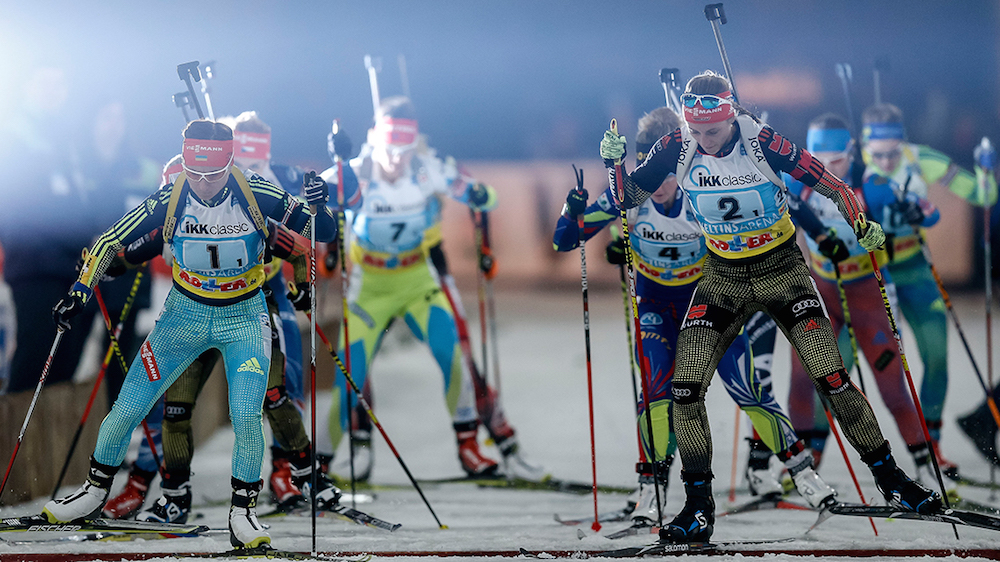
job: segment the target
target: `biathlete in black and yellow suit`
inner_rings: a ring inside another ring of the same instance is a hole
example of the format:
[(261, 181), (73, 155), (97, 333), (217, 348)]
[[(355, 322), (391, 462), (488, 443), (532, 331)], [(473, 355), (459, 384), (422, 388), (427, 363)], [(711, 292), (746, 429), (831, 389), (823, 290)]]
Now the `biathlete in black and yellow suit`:
[[(709, 253), (680, 331), (673, 385), (673, 425), (682, 462), (686, 499), (684, 509), (659, 532), (662, 540), (673, 542), (708, 541), (714, 529), (714, 502), (711, 491), (711, 440), (704, 398), (717, 364), (751, 314), (762, 309), (771, 315), (797, 352), (817, 389), (827, 397), (849, 441), (869, 466), (885, 499), (905, 509), (936, 513), (941, 509), (941, 497), (911, 480), (898, 468), (867, 399), (847, 377), (827, 315), (794, 237), (794, 227), (788, 215), (785, 189), (776, 172), (786, 172), (818, 193), (834, 200), (866, 249), (873, 250), (885, 241), (879, 224), (865, 220), (852, 190), (810, 155), (736, 105), (727, 79), (708, 71), (691, 79), (682, 98), (686, 126), (658, 140), (643, 164), (630, 174), (613, 169), (610, 180), (623, 182), (625, 208), (640, 206), (673, 173), (706, 237)], [(601, 155), (609, 166), (625, 155), (625, 138), (609, 130), (601, 144)]]
[[(59, 324), (83, 310), (93, 287), (123, 246), (163, 225), (166, 245), (173, 256), (173, 286), (155, 326), (131, 366), (118, 399), (101, 426), (88, 480), (75, 494), (47, 503), (43, 511), (53, 523), (89, 517), (105, 504), (114, 475), (125, 456), (131, 433), (157, 400), (193, 360), (212, 347), (222, 353), (229, 385), (230, 414), (236, 438), (232, 458), (232, 505), (229, 518), (230, 540), (236, 546), (255, 546), (271, 540), (256, 519), (256, 502), (262, 485), (260, 474), (264, 445), (261, 417), (270, 361), (271, 328), (262, 291), (267, 217), (309, 237), (310, 208), (258, 176), (247, 178), (233, 165), (233, 130), (216, 122), (197, 120), (186, 126), (182, 151), (184, 171), (173, 184), (164, 186), (108, 229), (94, 245), (70, 294), (59, 302), (52, 313)], [(328, 186), (312, 172), (303, 179), (308, 204), (317, 209), (315, 238), (326, 242), (336, 237), (336, 222), (326, 206)]]
[[(445, 397), (457, 438), (462, 469), (471, 476), (496, 473), (497, 463), (481, 454), (476, 437), (479, 422), (471, 374), (462, 354), (452, 308), (443, 292), (423, 244), (426, 230), (433, 225), (446, 196), (478, 210), (489, 210), (497, 204), (494, 190), (462, 174), (452, 159), (443, 161), (422, 143), (412, 103), (405, 97), (385, 98), (360, 155), (349, 162), (359, 181), (359, 192), (347, 195), (346, 205), (353, 215), (349, 255), (353, 264), (348, 295), (348, 331), (350, 336), (351, 374), (359, 387), (364, 386), (370, 365), (392, 320), (402, 318), (415, 336), (428, 344), (443, 375)], [(333, 451), (348, 428), (349, 413), (343, 408), (345, 381), (339, 374), (335, 384), (329, 423)], [(329, 178), (336, 174), (336, 167), (322, 173)], [(346, 342), (340, 340), (341, 357)]]

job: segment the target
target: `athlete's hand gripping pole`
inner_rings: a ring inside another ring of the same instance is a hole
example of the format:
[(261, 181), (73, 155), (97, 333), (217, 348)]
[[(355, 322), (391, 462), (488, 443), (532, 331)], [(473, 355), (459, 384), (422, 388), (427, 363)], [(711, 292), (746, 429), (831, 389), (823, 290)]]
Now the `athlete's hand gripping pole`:
[(177, 72), (180, 79), (185, 82), (188, 90), (189, 98), (198, 115), (199, 119), (204, 119), (204, 115), (193, 86), (192, 79), (195, 81), (201, 81), (201, 75), (198, 61), (191, 61), (177, 66)]
[[(614, 193), (619, 207), (629, 287), (629, 292), (632, 308), (632, 314), (643, 399), (643, 407), (645, 411), (649, 446), (652, 456), (650, 460), (653, 466), (653, 473), (658, 511), (658, 524), (662, 525), (662, 504), (660, 496), (660, 475), (655, 463), (656, 443), (652, 422), (650, 398), (651, 376), (651, 370), (644, 353), (643, 346), (641, 328), (638, 312), (635, 271), (629, 233), (627, 213), (624, 203), (625, 197), (622, 157), (613, 159)], [(616, 118), (610, 121), (610, 132), (617, 136), (618, 131)]]
[[(594, 520), (591, 527), (594, 532), (598, 532), (602, 527), (599, 521), (597, 487), (596, 452), (594, 409), (592, 374), (590, 330), (588, 283), (585, 242), (584, 219), (585, 215), (582, 211), (577, 215), (578, 235), (578, 242), (580, 250), (581, 268), (581, 278), (585, 343), (585, 350), (587, 377), (589, 428), (593, 484), (592, 488), (594, 512)], [(574, 163), (573, 168), (577, 184), (576, 191), (585, 201), (586, 197), (583, 185), (583, 169), (577, 169)]]
[[(117, 334), (114, 328), (99, 285), (94, 287), (94, 294), (103, 317), (113, 351), (118, 359), (123, 374), (127, 375), (129, 369), (117, 338)], [(150, 448), (153, 458), (162, 479), (163, 478), (165, 469), (161, 462), (152, 433), (147, 422), (144, 418), (141, 423), (145, 438)]]
[(53, 359), (66, 329), (58, 325), (56, 334), (48, 356), (45, 362), (37, 385), (27, 411), (13, 450), (5, 473), (2, 482), (0, 482), (0, 500), (4, 492), (10, 473), (21, 444), (39, 395), (50, 370)]
[[(77, 429), (72, 440), (63, 465), (52, 493), (51, 499), (55, 499), (67, 471), (68, 467), (76, 448), (96, 397), (114, 352), (113, 343), (109, 343), (108, 347)], [(115, 327), (114, 334), (120, 337), (124, 322), (128, 317), (137, 294), (138, 288), (142, 280), (144, 270), (140, 269), (137, 273), (130, 290), (129, 294), (121, 311), (118, 323)]]
[[(395, 457), (441, 529), (448, 528), (441, 523), (422, 490), (374, 413), (372, 409), (354, 380), (335, 351), (332, 344), (317, 324), (316, 329), (318, 335), (327, 348), (331, 356), (348, 383), (354, 391), (360, 403), (386, 442)], [(295, 289), (290, 286), (290, 290), (294, 293)], [(311, 314), (307, 314), (312, 321)]]
[[(942, 494), (942, 498), (946, 508), (950, 509), (950, 501), (944, 485), (940, 468), (916, 389), (907, 362), (899, 330), (895, 321), (890, 301), (886, 291), (884, 280), (873, 248), (863, 243), (868, 253), (879, 288), (889, 323), (895, 339), (912, 399), (915, 405), (929, 453)], [(858, 214), (855, 223), (860, 240), (868, 237), (869, 228), (874, 225), (868, 222), (863, 212)], [(954, 535), (959, 539), (957, 526), (953, 524)]]

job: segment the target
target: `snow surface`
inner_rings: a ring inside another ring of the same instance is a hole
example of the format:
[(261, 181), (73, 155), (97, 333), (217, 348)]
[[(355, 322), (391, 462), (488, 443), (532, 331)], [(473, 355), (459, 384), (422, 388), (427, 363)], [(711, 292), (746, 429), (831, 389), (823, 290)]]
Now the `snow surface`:
[[(325, 518), (317, 520), (318, 551), (458, 551), (610, 549), (653, 542), (653, 535), (612, 541), (581, 527), (589, 535), (578, 540), (576, 528), (555, 523), (552, 515), (582, 516), (593, 512), (593, 497), (542, 491), (483, 489), (468, 483), (424, 485), (426, 496), (448, 530), (440, 530), (416, 492), (406, 487), (378, 490), (374, 503), (357, 505), (360, 510), (404, 526), (392, 533)], [(566, 290), (555, 292), (497, 292), (503, 396), (508, 416), (518, 432), (523, 452), (560, 478), (588, 482), (591, 477), (589, 431), (581, 304), (578, 291)], [(426, 348), (399, 335), (400, 324), (373, 366), (378, 417), (414, 475), (421, 479), (461, 476), (454, 439), (442, 398), (442, 378)], [(955, 539), (950, 525), (917, 521), (877, 521), (878, 539), (865, 518), (833, 517), (805, 537), (801, 536), (816, 518), (812, 512), (771, 510), (719, 518), (714, 540), (800, 537), (781, 548), (826, 549), (903, 548), (1000, 548), (1000, 533), (960, 526), (961, 541)], [(603, 484), (634, 486), (636, 442), (621, 293), (610, 291), (590, 294), (598, 479)], [(951, 377), (944, 431), (944, 453), (970, 476), (988, 480), (989, 468), (952, 421), (981, 400), (983, 395), (953, 326), (949, 342)], [(216, 529), (226, 529), (232, 431), (224, 428), (196, 452), (193, 465), (196, 521)], [(112, 559), (116, 553), (164, 553), (163, 561), (184, 560), (175, 553), (228, 550), (227, 533), (200, 538), (119, 542), (0, 544), (0, 555), (58, 552), (94, 553), (96, 559)], [(719, 383), (707, 395), (714, 440), (715, 489), (719, 513), (732, 506), (727, 500), (733, 457), (734, 407)], [(308, 516), (267, 519), (275, 548), (298, 551), (310, 550), (310, 522)], [(985, 370), (983, 297), (978, 293), (953, 299), (981, 366)], [(820, 472), (846, 502), (859, 500), (843, 460), (832, 438)], [(407, 484), (406, 476), (381, 438), (376, 438), (374, 483)], [(881, 399), (872, 397), (873, 406), (903, 468), (912, 472), (912, 462)], [(776, 351), (774, 383), (782, 402), (788, 396), (788, 345), (782, 340)], [(871, 477), (852, 449), (848, 452), (868, 500), (878, 496)], [(684, 495), (674, 467), (666, 510), (667, 519), (680, 510)], [(3, 509), (4, 517), (38, 513), (44, 501), (40, 500)], [(913, 341), (906, 337), (907, 358), (918, 385), (922, 369)], [(600, 511), (614, 510), (625, 504), (625, 494), (600, 494)], [(970, 499), (999, 506), (987, 491), (962, 487), (959, 492)], [(741, 438), (736, 458), (740, 470), (745, 465), (746, 445)], [(602, 533), (623, 528), (624, 523), (607, 523)], [(740, 437), (748, 432), (747, 417), (741, 416)], [(746, 491), (738, 491), (736, 504), (749, 500)]]

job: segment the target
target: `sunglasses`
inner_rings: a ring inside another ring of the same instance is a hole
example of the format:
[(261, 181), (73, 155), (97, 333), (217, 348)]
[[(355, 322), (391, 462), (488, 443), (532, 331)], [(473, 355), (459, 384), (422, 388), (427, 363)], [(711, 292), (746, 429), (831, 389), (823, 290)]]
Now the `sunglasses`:
[(888, 160), (897, 158), (901, 156), (902, 152), (900, 148), (897, 148), (892, 150), (884, 152), (869, 152), (869, 156), (874, 160)]
[(197, 181), (209, 181), (207, 182), (217, 181), (223, 178), (228, 171), (233, 162), (233, 158), (230, 158), (230, 162), (224, 167), (218, 170), (206, 172), (197, 172), (192, 170), (186, 165), (182, 163), (182, 167), (190, 179)]
[(684, 106), (690, 108), (694, 108), (699, 102), (703, 108), (709, 110), (714, 109), (725, 104), (732, 104), (729, 99), (710, 94), (702, 94), (684, 93), (680, 99)]

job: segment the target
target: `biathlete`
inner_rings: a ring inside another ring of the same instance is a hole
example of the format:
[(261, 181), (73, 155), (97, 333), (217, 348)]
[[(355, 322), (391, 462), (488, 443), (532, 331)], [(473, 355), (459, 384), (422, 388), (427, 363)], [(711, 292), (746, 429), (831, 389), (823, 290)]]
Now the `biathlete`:
[(712, 445), (704, 398), (717, 365), (752, 313), (761, 310), (769, 312), (801, 357), (817, 389), (826, 396), (843, 427), (848, 440), (870, 467), (883, 497), (902, 508), (930, 514), (941, 510), (940, 496), (910, 479), (896, 464), (868, 401), (849, 378), (839, 354), (834, 334), (793, 234), (795, 230), (788, 213), (785, 190), (776, 172), (784, 171), (819, 193), (834, 200), (866, 250), (874, 250), (885, 241), (880, 225), (865, 219), (853, 190), (809, 154), (734, 103), (727, 79), (708, 71), (691, 79), (682, 97), (686, 126), (658, 140), (643, 163), (630, 174), (619, 174), (613, 165), (625, 155), (625, 138), (608, 130), (601, 143), (601, 156), (612, 169), (611, 182), (623, 182), (625, 208), (639, 207), (673, 173), (706, 237), (709, 252), (678, 337), (678, 350), (673, 383), (673, 424), (681, 459), (686, 502), (680, 513), (660, 531), (661, 540), (672, 542), (708, 541), (714, 529), (715, 508), (711, 490)]
[[(809, 251), (808, 257), (813, 276), (828, 313), (834, 333), (839, 334), (840, 349), (848, 373), (853, 367), (853, 355), (846, 327), (842, 300), (837, 283), (838, 269), (857, 344), (870, 366), (882, 398), (892, 415), (907, 447), (916, 460), (919, 478), (929, 485), (934, 480), (928, 452), (916, 409), (908, 390), (902, 363), (884, 308), (868, 252), (852, 238), (845, 240), (848, 256), (839, 261), (825, 257), (814, 242), (807, 240)], [(854, 161), (855, 145), (847, 122), (837, 115), (824, 114), (810, 122), (807, 137), (807, 149), (835, 177), (850, 178)], [(824, 416), (816, 416), (816, 401), (811, 380), (797, 354), (793, 353), (789, 413), (797, 431), (813, 436), (810, 445), (817, 458), (822, 452), (828, 427)], [(887, 182), (871, 177), (861, 188), (862, 199), (871, 216), (881, 217), (885, 206), (895, 207), (903, 205), (924, 210), (909, 219), (928, 227), (938, 220), (939, 214), (930, 203), (911, 192), (903, 204), (895, 199)], [(825, 227), (835, 232), (853, 231), (831, 199), (818, 195), (802, 182), (785, 175), (784, 180), (789, 192), (800, 197), (823, 222)], [(877, 250), (876, 255), (880, 264), (888, 263), (885, 250)], [(883, 276), (888, 286), (891, 279), (886, 271)], [(823, 424), (813, 423), (821, 417)]]
[[(957, 475), (958, 467), (941, 455), (940, 445), (942, 417), (948, 382), (947, 337), (947, 314), (943, 299), (923, 252), (920, 229), (926, 226), (921, 221), (921, 215), (926, 214), (917, 201), (908, 197), (912, 194), (926, 199), (931, 191), (946, 190), (975, 206), (991, 205), (997, 201), (997, 185), (994, 177), (977, 164), (974, 175), (956, 165), (949, 157), (927, 146), (907, 142), (902, 112), (893, 104), (883, 103), (866, 108), (862, 116), (862, 149), (867, 166), (866, 175), (876, 174), (892, 180), (898, 204), (884, 206), (882, 215), (874, 216), (885, 225), (889, 258), (888, 269), (895, 283), (899, 306), (915, 337), (924, 369), (920, 391), (920, 400), (937, 458), (944, 472), (950, 475)], [(987, 175), (988, 193), (979, 188), (976, 176)]]
[[(108, 229), (93, 246), (74, 286), (53, 310), (54, 319), (61, 325), (83, 310), (93, 288), (120, 249), (161, 226), (173, 259), (173, 286), (157, 322), (130, 368), (118, 399), (101, 425), (88, 479), (74, 494), (47, 503), (42, 512), (54, 523), (90, 517), (99, 512), (108, 496), (114, 475), (126, 454), (130, 434), (153, 405), (191, 362), (208, 349), (219, 349), (224, 359), (229, 387), (230, 414), (236, 438), (232, 458), (232, 503), (229, 516), (230, 541), (235, 547), (254, 547), (271, 541), (267, 532), (256, 519), (256, 503), (262, 484), (260, 474), (264, 445), (261, 416), (270, 363), (271, 326), (261, 291), (268, 217), (301, 234), (310, 235), (310, 208), (258, 176), (247, 178), (234, 165), (233, 131), (223, 124), (198, 119), (185, 127), (182, 153), (184, 170), (173, 183), (158, 190)], [(303, 186), (308, 204), (317, 209), (315, 238), (327, 242), (336, 236), (336, 222), (327, 208), (328, 186), (312, 172), (304, 177)]]
[[(478, 421), (472, 376), (463, 358), (453, 311), (428, 260), (424, 239), (446, 196), (463, 203), (475, 210), (491, 210), (496, 204), (495, 190), (462, 174), (452, 159), (439, 160), (420, 136), (412, 102), (403, 96), (383, 99), (360, 155), (349, 162), (359, 181), (359, 191), (344, 204), (352, 213), (350, 257), (353, 263), (348, 296), (348, 329), (351, 341), (346, 344), (341, 333), (339, 355), (348, 344), (351, 351), (351, 376), (363, 388), (372, 361), (391, 322), (400, 317), (418, 339), (427, 342), (444, 378), (445, 397), (458, 443), (458, 454), (462, 469), (471, 477), (497, 473), (498, 464), (482, 454), (477, 439)], [(331, 455), (348, 429), (350, 413), (342, 406), (346, 382), (342, 374), (336, 376), (329, 421)], [(335, 166), (322, 173), (331, 179), (337, 172)]]
[[(669, 175), (644, 203), (628, 211), (630, 241), (637, 272), (636, 289), (644, 357), (640, 359), (648, 370), (649, 411), (653, 424), (654, 439), (650, 440), (643, 397), (637, 404), (637, 421), (641, 447), (636, 470), (639, 476), (639, 498), (630, 518), (637, 522), (658, 523), (655, 480), (661, 483), (660, 497), (665, 501), (667, 484), (675, 447), (670, 419), (672, 379), (677, 358), (677, 336), (689, 303), (701, 276), (708, 254), (706, 242), (691, 205), (684, 197), (676, 197), (676, 177)], [(781, 408), (755, 375), (747, 335), (740, 333), (718, 363), (718, 371), (727, 391), (761, 430), (762, 438), (786, 465), (799, 492), (815, 508), (833, 499), (835, 493), (812, 468), (812, 461)], [(618, 218), (620, 212), (609, 187), (588, 207), (586, 191), (571, 190), (556, 227), (553, 244), (556, 251), (569, 251), (579, 246), (580, 236), (577, 219), (581, 213), (584, 217), (583, 239), (589, 239)], [(680, 126), (679, 117), (667, 107), (661, 107), (644, 116), (638, 123), (637, 159), (639, 165), (654, 143)], [(780, 484), (777, 490), (760, 490), (761, 494), (781, 493)]]

